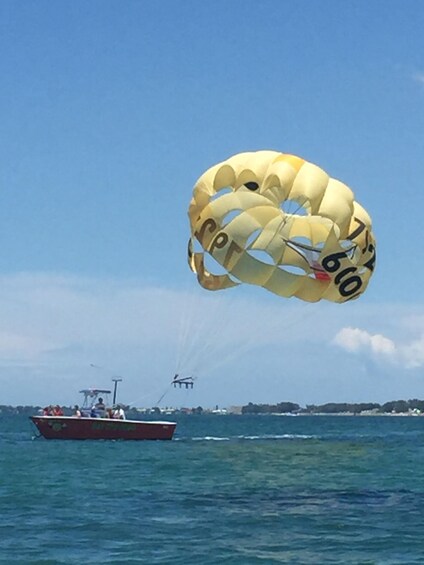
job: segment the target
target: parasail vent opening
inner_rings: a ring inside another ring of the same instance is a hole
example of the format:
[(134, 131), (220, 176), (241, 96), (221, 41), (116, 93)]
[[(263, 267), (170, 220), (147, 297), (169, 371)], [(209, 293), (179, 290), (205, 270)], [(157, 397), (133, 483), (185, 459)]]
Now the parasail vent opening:
[(259, 185), (257, 182), (253, 181), (249, 181), (245, 183), (244, 182), (244, 186), (250, 190), (253, 191), (255, 191), (259, 189)]
[(227, 194), (233, 193), (234, 191), (234, 189), (230, 187), (224, 187), (222, 188), (217, 190), (217, 192), (210, 197), (210, 201), (213, 201), (218, 199)]
[(232, 210), (223, 217), (221, 223), (222, 227), (227, 225), (233, 220), (240, 215), (243, 211), (244, 210), (238, 209), (234, 209), (236, 210)]
[(305, 206), (295, 200), (284, 200), (280, 205), (281, 210), (287, 214), (292, 215), (305, 216), (309, 215), (309, 212)]
[(246, 249), (248, 249), (253, 245), (260, 235), (261, 235), (262, 231), (260, 228), (258, 228), (250, 234), (246, 241), (245, 246)]
[(211, 255), (209, 253), (205, 253), (204, 256), (204, 265), (207, 271), (214, 275), (222, 275), (227, 274), (227, 270)]
[(291, 274), (300, 276), (304, 276), (308, 274), (305, 270), (300, 267), (292, 265), (285, 264), (283, 265), (279, 265), (278, 268), (283, 271), (287, 272)]
[(275, 265), (275, 261), (271, 255), (266, 252), (267, 251), (261, 250), (256, 249), (254, 250), (248, 250), (248, 254), (255, 259), (265, 264), (270, 265)]

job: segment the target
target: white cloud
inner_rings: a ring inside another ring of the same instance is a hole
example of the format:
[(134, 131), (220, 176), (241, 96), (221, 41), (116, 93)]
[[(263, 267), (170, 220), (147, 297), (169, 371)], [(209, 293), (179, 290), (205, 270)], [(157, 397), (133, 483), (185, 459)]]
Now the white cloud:
[[(395, 363), (399, 366), (408, 369), (418, 368), (424, 366), (424, 333), (421, 333), (417, 338), (413, 338), (408, 342), (403, 341), (395, 342), (391, 339), (380, 334), (372, 334), (364, 330), (357, 328), (345, 327), (337, 333), (333, 340), (333, 343), (351, 353), (359, 353), (372, 354), (377, 358)], [(412, 323), (408, 323), (408, 319), (404, 320), (402, 325), (406, 327), (411, 326), (416, 326), (418, 318), (413, 316)]]
[(421, 367), (424, 365), (424, 334), (418, 338), (419, 339), (414, 340), (401, 348), (401, 353), (402, 357), (405, 367), (411, 369)]
[(347, 327), (338, 332), (333, 341), (337, 345), (351, 352), (369, 351), (377, 355), (380, 355), (388, 357), (393, 357), (396, 352), (396, 347), (393, 341), (386, 337), (380, 334), (371, 334), (367, 331), (356, 328)]

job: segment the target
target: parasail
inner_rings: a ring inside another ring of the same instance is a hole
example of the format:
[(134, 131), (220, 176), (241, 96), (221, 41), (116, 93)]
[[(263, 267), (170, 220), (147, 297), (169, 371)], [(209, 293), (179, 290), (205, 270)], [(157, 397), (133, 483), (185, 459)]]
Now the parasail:
[[(271, 151), (258, 151), (237, 154), (207, 170), (196, 182), (188, 211), (191, 233), (188, 250), (189, 265), (196, 274), (200, 285), (209, 290), (219, 290), (247, 283), (260, 286), (282, 297), (295, 297), (311, 303), (323, 299), (339, 303), (358, 298), (366, 289), (375, 266), (375, 240), (369, 214), (355, 199), (353, 192), (347, 185), (331, 177), (319, 167), (297, 156)], [(218, 268), (216, 274), (207, 266), (210, 259)]]

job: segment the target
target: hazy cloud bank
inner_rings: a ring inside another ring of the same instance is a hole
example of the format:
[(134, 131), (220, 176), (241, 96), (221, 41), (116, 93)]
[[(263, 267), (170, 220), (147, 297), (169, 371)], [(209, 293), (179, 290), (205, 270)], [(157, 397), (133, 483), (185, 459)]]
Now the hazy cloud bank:
[[(34, 399), (35, 389), (45, 396), (46, 391), (71, 398), (78, 387), (100, 385), (110, 380), (111, 371), (94, 375), (92, 364), (110, 368), (125, 376), (125, 387), (130, 397), (138, 399), (139, 392), (154, 388), (161, 392), (164, 386), (168, 386), (175, 371), (194, 373), (200, 379), (190, 402), (209, 404), (209, 398), (227, 402), (268, 401), (287, 399), (297, 401), (356, 400), (361, 393), (370, 398), (364, 386), (371, 386), (365, 371), (363, 383), (358, 378), (358, 363), (365, 368), (366, 357), (387, 361), (396, 366), (419, 367), (424, 364), (424, 318), (415, 307), (364, 304), (360, 302), (343, 305), (324, 303), (310, 305), (297, 300), (284, 300), (250, 287), (219, 293), (207, 293), (193, 284), (186, 288), (158, 287), (141, 280), (87, 278), (51, 273), (23, 273), (0, 277), (0, 378), (7, 379), (11, 398), (23, 398), (23, 388), (28, 388), (28, 397)], [(333, 345), (338, 346), (337, 363)], [(357, 362), (346, 362), (355, 357)]]

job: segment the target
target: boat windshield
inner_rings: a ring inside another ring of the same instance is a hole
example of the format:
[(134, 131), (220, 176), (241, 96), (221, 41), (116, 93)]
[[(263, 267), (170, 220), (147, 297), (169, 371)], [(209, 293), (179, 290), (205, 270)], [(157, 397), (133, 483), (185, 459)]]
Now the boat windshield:
[(81, 408), (84, 410), (89, 410), (99, 402), (102, 402), (106, 407), (110, 405), (109, 402), (109, 394), (111, 394), (111, 390), (101, 389), (97, 389), (94, 388), (90, 389), (84, 389), (79, 392), (84, 396), (83, 404)]

